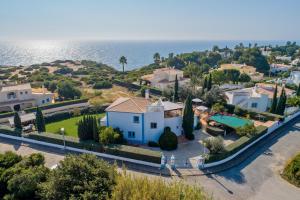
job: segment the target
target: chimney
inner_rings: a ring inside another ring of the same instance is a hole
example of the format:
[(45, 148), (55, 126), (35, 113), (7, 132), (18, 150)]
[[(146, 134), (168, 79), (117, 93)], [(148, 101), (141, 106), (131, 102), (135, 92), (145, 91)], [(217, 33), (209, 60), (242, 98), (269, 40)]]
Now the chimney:
[(151, 90), (147, 89), (145, 91), (145, 99), (149, 99), (150, 95), (150, 91)]

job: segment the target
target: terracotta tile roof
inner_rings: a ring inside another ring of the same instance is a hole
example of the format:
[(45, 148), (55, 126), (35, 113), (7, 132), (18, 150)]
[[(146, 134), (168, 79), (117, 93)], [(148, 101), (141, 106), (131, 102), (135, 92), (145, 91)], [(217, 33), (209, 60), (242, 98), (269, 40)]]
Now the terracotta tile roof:
[[(275, 84), (270, 84), (260, 83), (255, 84), (259, 87), (257, 87), (257, 92), (261, 94), (265, 94), (268, 95), (269, 98), (273, 98), (273, 94), (275, 89)], [(292, 95), (294, 91), (290, 89), (286, 88), (285, 89), (286, 95), (288, 96)], [(282, 89), (282, 87), (278, 86), (277, 87), (277, 96), (279, 97), (281, 93)]]
[(114, 112), (121, 112), (138, 113), (142, 113), (146, 112), (147, 106), (151, 104), (152, 103), (148, 100), (144, 98), (137, 98), (139, 97), (130, 98), (120, 97), (109, 106), (105, 111)]

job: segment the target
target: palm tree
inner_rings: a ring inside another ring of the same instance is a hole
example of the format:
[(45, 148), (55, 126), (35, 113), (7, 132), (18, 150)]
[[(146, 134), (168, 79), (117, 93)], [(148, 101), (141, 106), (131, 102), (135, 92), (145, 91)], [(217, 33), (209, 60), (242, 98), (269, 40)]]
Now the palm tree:
[(157, 65), (160, 61), (160, 55), (157, 51), (153, 56), (154, 61)]
[(127, 60), (125, 56), (121, 56), (119, 60), (119, 63), (122, 64), (123, 74), (124, 72), (124, 65), (127, 64)]

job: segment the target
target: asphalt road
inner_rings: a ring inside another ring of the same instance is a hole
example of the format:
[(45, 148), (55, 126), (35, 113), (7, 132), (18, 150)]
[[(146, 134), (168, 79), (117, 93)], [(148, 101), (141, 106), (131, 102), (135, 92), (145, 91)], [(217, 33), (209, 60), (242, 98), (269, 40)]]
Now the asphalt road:
[[(229, 169), (222, 172), (210, 175), (182, 177), (184, 178), (174, 178), (176, 179), (180, 179), (190, 184), (195, 184), (202, 187), (216, 199), (235, 200), (253, 199), (258, 200), (300, 200), (300, 189), (288, 183), (280, 177), (280, 173), (283, 168), (286, 161), (298, 152), (300, 152), (300, 118), (298, 122), (294, 122), (288, 125), (276, 136), (260, 145), (255, 152), (241, 163)], [(56, 164), (64, 158), (65, 153), (64, 151), (51, 148), (28, 144), (24, 144), (14, 141), (0, 138), (0, 152), (4, 152), (10, 150), (22, 155), (28, 155), (35, 152), (40, 152), (44, 154), (46, 161), (46, 166), (50, 167)], [(144, 174), (137, 167), (138, 172), (131, 170), (128, 171), (138, 175), (146, 175), (152, 177), (154, 175)], [(169, 181), (170, 181), (170, 178), (165, 178)]]
[(185, 181), (202, 186), (208, 193), (212, 194), (215, 199), (238, 200), (248, 199), (263, 200), (300, 200), (300, 189), (290, 184), (281, 178), (280, 174), (287, 160), (300, 151), (300, 120), (298, 119), (297, 121), (285, 126), (277, 136), (267, 141), (262, 145), (258, 147), (256, 151), (244, 161), (236, 166), (222, 172), (216, 174), (193, 177), (186, 177)]

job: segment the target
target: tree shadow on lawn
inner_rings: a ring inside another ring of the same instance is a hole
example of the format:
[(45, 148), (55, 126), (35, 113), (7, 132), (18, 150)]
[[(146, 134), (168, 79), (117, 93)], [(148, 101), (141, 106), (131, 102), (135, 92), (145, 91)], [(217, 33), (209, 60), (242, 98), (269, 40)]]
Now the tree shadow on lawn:
[[(297, 131), (300, 132), (300, 127), (296, 126), (297, 122), (300, 118), (300, 116), (287, 124), (266, 137), (244, 152), (237, 158), (221, 165), (216, 167), (209, 168), (204, 171), (209, 172), (218, 171), (214, 174), (239, 184), (243, 184), (247, 182), (244, 175), (242, 171), (245, 168), (249, 165), (261, 155), (268, 156), (274, 156), (270, 148), (279, 141), (279, 139), (290, 133)], [(260, 167), (263, 168), (268, 167), (262, 162)], [(210, 178), (211, 174), (206, 176)]]

